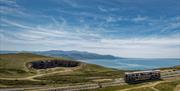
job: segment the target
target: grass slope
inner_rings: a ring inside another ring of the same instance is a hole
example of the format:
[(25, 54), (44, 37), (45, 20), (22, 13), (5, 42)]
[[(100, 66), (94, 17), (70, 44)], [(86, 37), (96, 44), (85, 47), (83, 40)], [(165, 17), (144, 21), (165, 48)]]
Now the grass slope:
[[(79, 68), (75, 70), (73, 70), (74, 68), (59, 67), (47, 69), (39, 70), (31, 69), (26, 66), (27, 63), (33, 61), (42, 60), (57, 59), (66, 60), (68, 59), (61, 58), (57, 58), (45, 56), (37, 55), (29, 53), (19, 53), (15, 54), (0, 54), (0, 86), (4, 86), (15, 87), (23, 86), (42, 85), (51, 85), (68, 84), (81, 83), (90, 82), (94, 82), (94, 80), (99, 79), (113, 79), (118, 77), (122, 77), (123, 71), (117, 70), (96, 65), (92, 64), (80, 63), (84, 65), (80, 66), (79, 67)], [(25, 78), (31, 76), (35, 76), (38, 75), (42, 75), (39, 77), (32, 78), (35, 80), (22, 79), (20, 80), (15, 78)], [(64, 72), (62, 71), (67, 69), (71, 69), (74, 71)], [(13, 78), (14, 80), (11, 79)]]
[(0, 54), (0, 77), (21, 77), (35, 74), (35, 70), (34, 72), (28, 68), (26, 67), (26, 63), (37, 60), (52, 59), (54, 58), (39, 55), (35, 55), (30, 53), (19, 53), (17, 54)]
[(94, 80), (103, 79), (111, 79), (118, 78), (123, 76), (123, 71), (115, 70), (99, 66), (91, 64), (87, 64), (85, 65), (80, 69), (74, 71), (70, 73), (64, 74), (62, 74), (50, 75), (37, 78), (35, 79), (42, 80), (46, 80), (50, 82), (53, 82), (61, 84), (64, 83), (79, 83), (90, 82), (94, 82)]
[[(81, 90), (84, 91), (179, 91), (180, 89), (179, 87), (176, 87), (180, 85), (180, 79), (171, 79), (168, 81), (163, 81), (162, 79), (161, 83), (160, 81), (159, 84), (158, 81), (152, 82), (151, 83), (147, 82), (138, 84), (132, 84), (126, 85), (116, 86), (101, 88), (90, 90)], [(155, 84), (157, 82), (158, 84)], [(149, 86), (146, 85), (149, 84)], [(154, 83), (155, 85), (153, 85)]]
[[(167, 82), (156, 85), (155, 88), (159, 90), (160, 91), (174, 91), (175, 87), (178, 85), (180, 85), (180, 79), (172, 82)], [(180, 91), (180, 88), (179, 89)]]

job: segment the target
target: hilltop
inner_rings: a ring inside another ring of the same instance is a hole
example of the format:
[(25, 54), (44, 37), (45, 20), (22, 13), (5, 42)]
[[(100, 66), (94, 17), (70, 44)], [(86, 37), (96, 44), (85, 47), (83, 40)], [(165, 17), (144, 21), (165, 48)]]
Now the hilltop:
[[(11, 53), (9, 54), (0, 54), (0, 88), (1, 86), (10, 87), (28, 86), (37, 85), (54, 85), (71, 84), (75, 84), (92, 83), (97, 81), (100, 79), (112, 79), (122, 77), (124, 71), (108, 68), (92, 64), (89, 64), (70, 59), (66, 58), (57, 58), (53, 57), (45, 56), (29, 53)], [(33, 62), (42, 63), (43, 63), (43, 67), (47, 67), (45, 68), (38, 69), (32, 67), (32, 63), (30, 66), (29, 64)], [(55, 62), (58, 61), (58, 66), (52, 67)], [(74, 64), (72, 63), (77, 63), (77, 65), (73, 66), (68, 66)], [(101, 81), (105, 81), (107, 80), (103, 80)]]
[[(110, 55), (104, 55), (93, 53), (82, 51), (78, 51), (74, 50), (70, 51), (54, 50), (51, 50), (47, 51), (26, 51), (29, 53), (39, 54), (42, 55), (56, 57), (62, 57), (76, 59), (116, 59), (121, 57), (118, 57)], [(10, 51), (2, 50), (1, 49), (0, 54), (15, 53), (20, 53), (24, 51)]]
[(102, 55), (94, 53), (87, 52), (83, 51), (78, 51), (72, 50), (74, 51), (69, 51), (55, 50), (51, 50), (49, 51), (45, 51), (35, 52), (35, 53), (43, 55), (51, 56), (58, 57), (66, 57), (76, 59), (115, 59), (120, 57), (116, 57), (111, 55)]
[[(0, 54), (0, 88), (13, 88), (14, 86), (14, 89), (21, 87), (25, 88), (27, 87), (30, 89), (36, 89), (36, 87), (50, 88), (63, 87), (71, 86), (88, 84), (92, 84), (114, 82), (118, 81), (118, 78), (122, 80), (124, 72), (123, 70), (119, 70), (108, 68), (102, 66), (91, 64), (89, 64), (71, 59), (59, 57), (59, 58), (52, 57), (39, 55), (30, 53), (12, 53), (8, 54)], [(164, 88), (169, 90), (170, 89), (176, 88), (176, 85), (179, 84), (179, 80), (175, 81), (169, 82), (165, 81), (161, 81), (138, 84), (131, 85), (125, 84), (126, 85), (108, 87), (95, 89), (91, 90), (84, 90), (87, 91), (111, 91), (124, 89), (129, 91), (136, 89), (144, 91), (150, 87), (148, 86), (153, 87), (159, 89), (163, 89), (162, 87), (167, 84), (172, 86), (169, 88)], [(179, 69), (179, 65), (175, 67), (171, 68), (161, 68), (162, 72), (172, 72)], [(148, 87), (146, 88), (144, 90), (144, 87)]]

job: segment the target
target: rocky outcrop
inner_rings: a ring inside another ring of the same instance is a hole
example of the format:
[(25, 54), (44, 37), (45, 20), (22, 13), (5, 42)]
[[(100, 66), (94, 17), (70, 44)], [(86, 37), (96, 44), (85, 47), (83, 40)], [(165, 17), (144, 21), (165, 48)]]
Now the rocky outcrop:
[(75, 67), (79, 65), (80, 63), (75, 61), (61, 60), (48, 60), (44, 61), (45, 60), (41, 61), (38, 61), (30, 62), (30, 67), (37, 69), (44, 69), (58, 67)]

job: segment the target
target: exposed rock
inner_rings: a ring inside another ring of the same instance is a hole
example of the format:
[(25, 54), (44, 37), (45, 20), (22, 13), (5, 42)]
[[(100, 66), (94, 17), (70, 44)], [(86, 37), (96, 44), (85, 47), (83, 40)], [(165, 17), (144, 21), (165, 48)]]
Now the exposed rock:
[(44, 60), (46, 61), (42, 60), (44, 61), (38, 61), (30, 62), (30, 67), (37, 69), (44, 69), (58, 67), (75, 67), (79, 65), (81, 63), (74, 61), (60, 60)]

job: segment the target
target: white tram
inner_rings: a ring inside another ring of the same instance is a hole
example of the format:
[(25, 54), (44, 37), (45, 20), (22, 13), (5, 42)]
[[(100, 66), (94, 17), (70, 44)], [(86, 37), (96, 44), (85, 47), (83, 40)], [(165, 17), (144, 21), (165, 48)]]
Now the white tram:
[(129, 83), (140, 82), (148, 80), (156, 80), (161, 79), (160, 70), (150, 70), (148, 71), (143, 71), (129, 72), (125, 72), (125, 74), (124, 78), (125, 82)]

